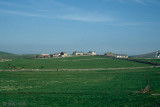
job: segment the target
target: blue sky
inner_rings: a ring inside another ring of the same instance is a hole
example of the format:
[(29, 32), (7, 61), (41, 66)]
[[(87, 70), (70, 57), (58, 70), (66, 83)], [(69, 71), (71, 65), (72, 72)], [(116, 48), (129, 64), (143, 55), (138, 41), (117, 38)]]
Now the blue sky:
[(59, 52), (64, 51), (71, 53), (74, 51), (82, 51), (87, 52), (91, 50), (96, 51), (101, 54), (107, 52), (111, 51), (117, 53), (123, 53), (131, 55), (137, 54), (141, 54), (158, 50), (160, 50), (159, 44), (160, 32), (160, 0), (0, 0), (0, 51), (4, 51), (18, 54), (39, 53), (55, 53)]

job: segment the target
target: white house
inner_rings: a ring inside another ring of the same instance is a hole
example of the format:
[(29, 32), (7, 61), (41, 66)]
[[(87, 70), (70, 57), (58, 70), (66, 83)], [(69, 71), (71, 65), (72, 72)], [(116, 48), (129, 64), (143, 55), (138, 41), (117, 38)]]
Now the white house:
[(45, 54), (43, 53), (38, 56), (41, 58), (51, 57), (50, 56), (49, 54)]
[(89, 51), (88, 54), (91, 55), (97, 55), (95, 51)]
[(58, 57), (62, 54), (58, 53), (55, 53), (54, 52), (53, 57)]
[(156, 55), (156, 57), (160, 58), (160, 52), (157, 52)]
[(116, 54), (115, 54), (111, 52), (108, 52), (104, 54), (105, 56), (110, 57), (115, 57)]
[(124, 54), (117, 54), (116, 53), (115, 58), (128, 58), (128, 55)]
[(72, 53), (74, 54), (72, 55), (85, 55), (83, 54), (85, 53), (76, 51)]
[(70, 55), (66, 52), (61, 52), (60, 55), (62, 57), (66, 57)]

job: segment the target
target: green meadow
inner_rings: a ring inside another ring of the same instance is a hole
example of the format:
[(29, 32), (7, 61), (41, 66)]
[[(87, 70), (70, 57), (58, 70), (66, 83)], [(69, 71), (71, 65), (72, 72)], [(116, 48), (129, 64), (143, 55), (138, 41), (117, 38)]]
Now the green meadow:
[(9, 66), (17, 68), (23, 68), (23, 67), (27, 69), (85, 69), (102, 68), (112, 68), (129, 67), (134, 67), (151, 66), (149, 65), (140, 63), (129, 61), (124, 60), (116, 59), (107, 58), (102, 56), (79, 56), (81, 57), (76, 57), (58, 58), (40, 59), (13, 59), (12, 61), (6, 62), (0, 62), (0, 69), (8, 69)]
[(135, 60), (138, 60), (148, 62), (150, 62), (160, 64), (160, 59), (154, 58), (140, 58)]
[[(9, 106), (24, 107), (57, 107), (61, 106), (78, 107), (156, 107), (160, 106), (160, 68), (159, 67), (155, 68), (137, 68), (133, 69), (111, 70), (106, 70), (84, 71), (0, 71), (0, 106), (5, 107)], [(16, 67), (24, 67), (30, 69), (34, 68), (37, 69), (43, 66), (42, 70), (43, 69), (56, 69), (57, 67), (63, 69), (76, 69), (107, 68), (114, 68), (137, 67), (147, 67), (152, 65), (145, 64), (124, 60), (116, 59), (112, 59), (104, 57), (98, 56), (87, 56), (83, 57), (72, 57), (64, 58), (42, 59), (14, 59), (9, 62), (1, 62), (0, 67), (2, 69), (7, 69), (8, 64), (13, 65)], [(147, 79), (148, 77), (151, 87), (151, 91), (147, 93), (143, 94), (139, 94), (140, 89), (145, 87), (148, 84)]]

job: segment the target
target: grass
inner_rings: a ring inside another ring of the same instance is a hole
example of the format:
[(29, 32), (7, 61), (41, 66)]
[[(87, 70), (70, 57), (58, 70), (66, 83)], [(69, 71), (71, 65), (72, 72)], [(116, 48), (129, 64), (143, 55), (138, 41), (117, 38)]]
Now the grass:
[[(151, 95), (154, 94), (160, 94), (160, 68), (144, 68), (142, 69), (135, 69), (113, 70), (85, 71), (23, 71), (15, 71), (5, 72), (7, 71), (0, 72), (0, 106), (16, 106), (23, 107), (21, 106), (32, 107), (43, 107), (45, 106), (50, 107), (67, 106), (76, 107), (74, 106), (83, 107), (107, 107), (119, 107), (123, 106), (128, 107), (142, 107), (151, 106), (155, 107), (160, 105), (160, 95)], [(50, 59), (14, 59), (9, 62), (0, 62), (0, 69), (8, 69), (8, 65), (18, 67), (24, 67), (30, 69), (39, 69), (42, 65), (44, 68), (42, 69), (54, 69), (58, 68), (65, 69), (80, 69), (84, 68), (88, 69), (93, 68), (114, 68), (150, 66), (150, 65), (129, 61), (125, 60), (113, 59), (100, 56), (85, 56), (81, 57), (58, 58)], [(149, 73), (151, 88), (150, 92), (142, 95), (138, 93), (141, 88), (144, 89), (147, 84), (147, 77)]]
[(0, 60), (3, 59), (25, 59), (23, 58), (27, 59), (31, 59), (36, 56), (34, 55), (36, 54), (23, 54), (21, 55), (9, 53), (0, 51)]
[(125, 60), (114, 59), (108, 58), (101, 56), (80, 56), (82, 57), (78, 57), (60, 58), (42, 59), (13, 59), (12, 61), (6, 62), (0, 62), (0, 69), (8, 69), (9, 65), (9, 63), (12, 68), (15, 66), (15, 68), (23, 68), (23, 67), (27, 69), (41, 69), (39, 68), (48, 69), (83, 69), (100, 68), (112, 68), (129, 67), (134, 67), (149, 66), (149, 65)]
[[(13, 102), (17, 104), (19, 103), (21, 104), (25, 103), (24, 107), (25, 106), (46, 106), (50, 107), (57, 106), (91, 106), (89, 107), (98, 106), (102, 107), (105, 106), (126, 106), (130, 107), (141, 106), (156, 106), (160, 105), (160, 96), (154, 96), (150, 94), (155, 93), (160, 93), (160, 68), (153, 68), (151, 69), (146, 69), (126, 70), (104, 71), (70, 71), (40, 72), (0, 72), (0, 79), (1, 83), (0, 88), (0, 104), (3, 104), (5, 102)], [(147, 94), (141, 95), (136, 93), (141, 89), (139, 88), (144, 88), (147, 84), (147, 74), (149, 74), (151, 87), (151, 92)]]
[(160, 64), (160, 59), (153, 59), (155, 58), (149, 59), (144, 58), (140, 59), (135, 59), (138, 60), (148, 62), (150, 62)]

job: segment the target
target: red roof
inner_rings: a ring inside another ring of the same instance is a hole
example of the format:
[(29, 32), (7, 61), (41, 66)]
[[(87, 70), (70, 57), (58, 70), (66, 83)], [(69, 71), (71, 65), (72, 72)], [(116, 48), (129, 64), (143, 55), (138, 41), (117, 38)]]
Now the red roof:
[(55, 55), (60, 55), (60, 53), (54, 53), (56, 54), (52, 54)]

